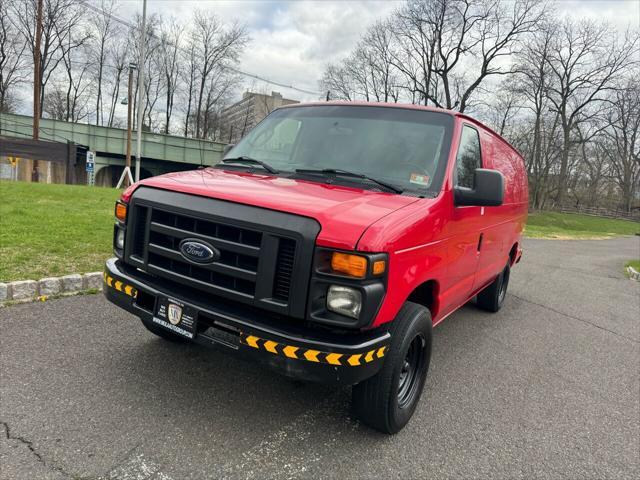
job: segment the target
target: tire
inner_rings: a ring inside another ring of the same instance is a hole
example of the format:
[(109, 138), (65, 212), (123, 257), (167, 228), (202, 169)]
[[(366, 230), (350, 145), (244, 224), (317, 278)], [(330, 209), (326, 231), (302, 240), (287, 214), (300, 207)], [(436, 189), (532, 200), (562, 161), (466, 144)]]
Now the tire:
[(143, 321), (142, 323), (146, 329), (155, 335), (165, 340), (175, 343), (188, 343), (189, 340), (153, 324), (149, 323)]
[(477, 295), (477, 305), (482, 309), (494, 313), (500, 310), (504, 302), (508, 286), (510, 274), (510, 266), (508, 262), (504, 269), (492, 283)]
[(391, 343), (382, 368), (376, 375), (354, 386), (352, 390), (352, 406), (355, 416), (365, 424), (384, 433), (391, 434), (397, 433), (408, 423), (418, 404), (426, 379), (430, 361), (432, 340), (432, 322), (429, 310), (423, 306), (407, 301), (391, 324)]

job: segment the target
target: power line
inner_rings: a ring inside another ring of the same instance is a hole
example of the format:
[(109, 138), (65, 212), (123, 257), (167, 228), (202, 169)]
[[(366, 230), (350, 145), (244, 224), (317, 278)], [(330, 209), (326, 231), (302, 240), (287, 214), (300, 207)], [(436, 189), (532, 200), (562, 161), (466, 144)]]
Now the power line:
[[(318, 96), (323, 95), (323, 93), (309, 90), (275, 81), (255, 74), (246, 72), (231, 66), (223, 65), (223, 67), (233, 72), (243, 76), (253, 78), (270, 84), (304, 93)], [(138, 26), (111, 13), (98, 6), (93, 5), (87, 2), (87, 0), (81, 0), (82, 4), (95, 12), (103, 14), (128, 27), (137, 30)], [(166, 45), (174, 46), (187, 55), (191, 54), (184, 47), (165, 40), (153, 33), (148, 34)]]

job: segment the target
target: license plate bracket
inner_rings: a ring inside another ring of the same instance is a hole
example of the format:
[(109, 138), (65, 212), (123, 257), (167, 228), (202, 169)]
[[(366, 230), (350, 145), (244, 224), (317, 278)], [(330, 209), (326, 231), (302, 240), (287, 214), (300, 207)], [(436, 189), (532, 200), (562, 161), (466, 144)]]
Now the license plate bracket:
[(153, 322), (170, 331), (183, 337), (191, 339), (195, 338), (197, 319), (197, 310), (176, 299), (169, 297), (158, 297), (156, 305), (155, 313), (153, 317)]

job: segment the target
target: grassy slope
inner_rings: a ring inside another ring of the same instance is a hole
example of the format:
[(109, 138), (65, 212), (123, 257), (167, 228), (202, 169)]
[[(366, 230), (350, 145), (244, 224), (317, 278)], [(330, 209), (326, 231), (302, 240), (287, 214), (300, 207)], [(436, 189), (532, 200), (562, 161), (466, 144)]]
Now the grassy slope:
[[(23, 279), (38, 279), (43, 277), (102, 270), (104, 259), (111, 255), (113, 219), (113, 205), (119, 194), (118, 190), (93, 187), (37, 184), (14, 182), (0, 182), (0, 281), (9, 281)], [(527, 236), (538, 238), (604, 238), (620, 235), (632, 235), (640, 230), (640, 224), (634, 222), (581, 215), (543, 212), (530, 215), (526, 231)]]
[(526, 236), (534, 238), (586, 239), (591, 238), (607, 238), (620, 235), (632, 235), (640, 231), (640, 223), (630, 221), (605, 218), (586, 215), (551, 212), (541, 212), (530, 214), (525, 231)]
[(25, 279), (38, 279), (43, 277), (102, 270), (104, 261), (111, 253), (114, 201), (119, 197), (120, 191), (106, 188), (62, 185), (33, 184), (18, 182), (0, 182), (0, 282)]

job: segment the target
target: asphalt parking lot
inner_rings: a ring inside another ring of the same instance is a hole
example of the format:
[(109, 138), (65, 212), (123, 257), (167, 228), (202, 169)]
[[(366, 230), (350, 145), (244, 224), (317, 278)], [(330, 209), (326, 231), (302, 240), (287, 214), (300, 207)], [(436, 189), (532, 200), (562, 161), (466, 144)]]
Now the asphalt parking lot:
[(524, 259), (512, 272), (509, 295), (502, 311), (494, 315), (482, 312), (470, 304), (435, 328), (433, 359), (426, 390), (412, 422), (396, 436), (381, 435), (349, 418), (349, 390), (291, 381), (257, 366), (202, 347), (169, 344), (149, 334), (135, 318), (107, 303), (99, 294), (0, 308), (0, 479), (98, 478), (102, 479), (263, 478), (309, 477), (338, 478), (639, 478), (640, 474), (640, 283), (624, 278), (623, 262), (640, 255), (640, 237), (598, 241), (526, 240)]

